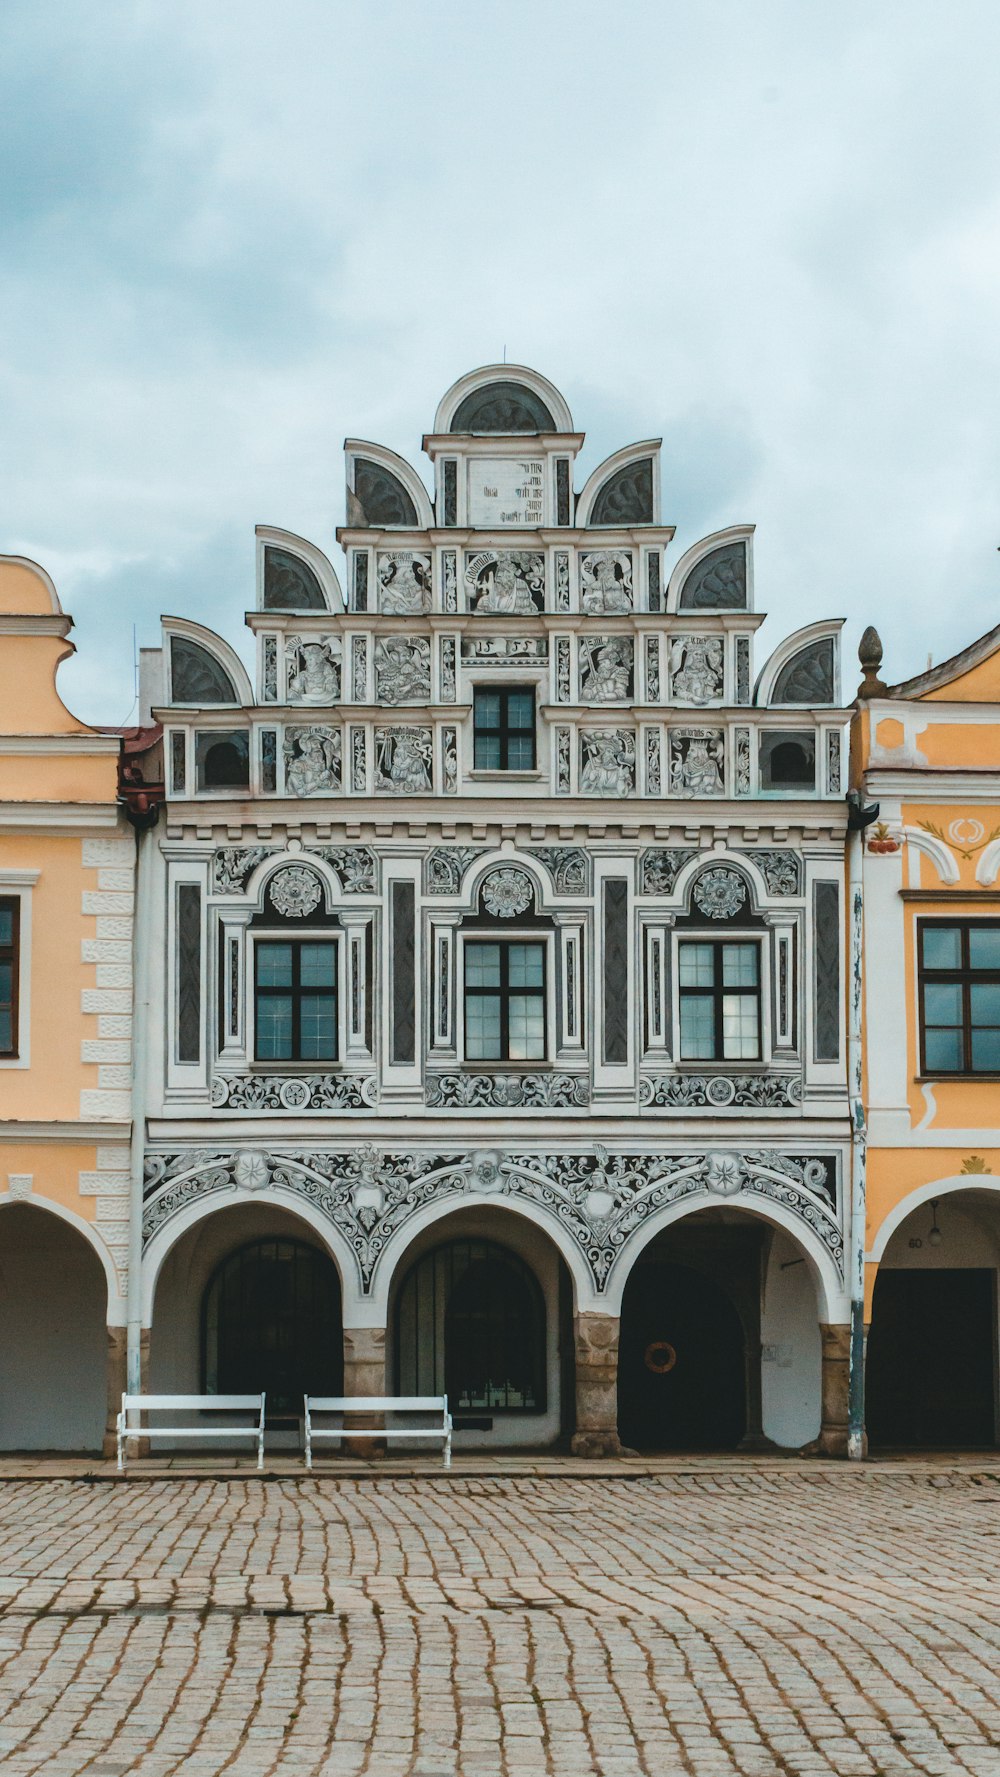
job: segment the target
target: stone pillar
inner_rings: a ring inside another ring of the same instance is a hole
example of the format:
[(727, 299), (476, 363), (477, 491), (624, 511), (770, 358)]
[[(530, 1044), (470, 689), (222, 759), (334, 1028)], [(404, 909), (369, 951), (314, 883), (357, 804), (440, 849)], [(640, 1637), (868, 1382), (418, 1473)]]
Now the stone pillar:
[[(384, 1396), (386, 1392), (386, 1327), (345, 1327), (343, 1331), (344, 1353), (344, 1397)], [(341, 1447), (344, 1453), (366, 1458), (385, 1454), (386, 1446), (384, 1441), (346, 1439)], [(360, 1413), (345, 1416), (345, 1425), (358, 1429), (378, 1429), (385, 1423), (381, 1415)]]
[(618, 1456), (622, 1453), (617, 1424), (617, 1387), (620, 1320), (616, 1317), (591, 1312), (575, 1315), (574, 1326), (576, 1364), (576, 1429), (571, 1445), (573, 1455), (588, 1457)]
[(821, 1428), (816, 1448), (820, 1455), (844, 1458), (847, 1454), (849, 1411), (849, 1376), (851, 1333), (850, 1324), (820, 1323), (822, 1347), (821, 1400)]
[(108, 1326), (106, 1330), (107, 1336), (107, 1402), (106, 1421), (101, 1452), (105, 1459), (114, 1459), (116, 1455), (117, 1417), (121, 1407), (121, 1399), (127, 1385), (127, 1329), (123, 1326)]

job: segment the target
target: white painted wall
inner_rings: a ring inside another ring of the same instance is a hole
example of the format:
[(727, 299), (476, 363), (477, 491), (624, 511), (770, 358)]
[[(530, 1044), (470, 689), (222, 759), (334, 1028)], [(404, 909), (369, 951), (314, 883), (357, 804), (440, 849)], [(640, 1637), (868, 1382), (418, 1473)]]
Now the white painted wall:
[(761, 1317), (762, 1357), (762, 1431), (779, 1446), (797, 1448), (819, 1435), (821, 1420), (821, 1341), (815, 1288), (808, 1264), (801, 1261), (801, 1249), (780, 1229), (775, 1235), (769, 1255)]
[(100, 1452), (105, 1424), (107, 1383), (107, 1287), (103, 1268), (83, 1237), (52, 1213), (16, 1203), (0, 1211), (0, 1449)]

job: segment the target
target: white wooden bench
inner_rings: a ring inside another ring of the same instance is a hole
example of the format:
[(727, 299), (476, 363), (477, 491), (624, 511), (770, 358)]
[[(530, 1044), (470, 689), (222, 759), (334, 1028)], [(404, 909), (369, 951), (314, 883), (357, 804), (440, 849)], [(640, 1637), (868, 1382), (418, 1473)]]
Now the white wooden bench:
[[(119, 1473), (125, 1469), (125, 1446), (127, 1438), (190, 1440), (249, 1439), (257, 1444), (257, 1470), (263, 1468), (265, 1409), (265, 1395), (195, 1395), (161, 1394), (135, 1395), (123, 1394), (121, 1410), (117, 1418), (117, 1465)], [(211, 1424), (145, 1423), (128, 1425), (129, 1414), (148, 1416), (167, 1413), (175, 1417), (190, 1412), (231, 1414), (236, 1412), (254, 1414), (253, 1423), (246, 1425), (229, 1422)]]
[[(307, 1469), (312, 1469), (312, 1445), (319, 1440), (366, 1440), (375, 1442), (385, 1440), (433, 1441), (441, 1443), (445, 1470), (450, 1468), (451, 1458), (452, 1419), (448, 1409), (447, 1397), (311, 1397), (307, 1395), (304, 1400), (305, 1456)], [(396, 1415), (401, 1413), (434, 1416), (436, 1422), (426, 1425), (388, 1426), (376, 1429), (357, 1429), (343, 1424), (320, 1426), (313, 1424), (313, 1414), (325, 1415), (365, 1414)]]

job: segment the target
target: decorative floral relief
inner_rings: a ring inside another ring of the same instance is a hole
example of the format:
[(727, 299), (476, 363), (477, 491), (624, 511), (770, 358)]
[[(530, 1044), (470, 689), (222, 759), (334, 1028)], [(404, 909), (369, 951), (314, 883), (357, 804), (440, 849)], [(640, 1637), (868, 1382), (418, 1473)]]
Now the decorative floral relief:
[(262, 646), (263, 669), (262, 676), (262, 693), (264, 701), (276, 701), (278, 693), (277, 682), (277, 638), (273, 636), (264, 636)]
[(366, 750), (366, 737), (364, 728), (352, 728), (351, 733), (352, 757), (352, 787), (355, 792), (365, 792), (367, 785)]
[(430, 728), (395, 727), (375, 730), (375, 787), (377, 791), (405, 794), (419, 793), (431, 788), (432, 732)]
[(246, 848), (222, 848), (215, 852), (213, 862), (213, 891), (220, 894), (242, 894), (252, 872), (268, 857), (274, 855), (277, 847), (258, 846)]
[(631, 697), (633, 677), (633, 642), (625, 636), (582, 638), (579, 646), (580, 698), (584, 703), (597, 704), (626, 701)]
[(579, 847), (530, 847), (529, 855), (540, 861), (550, 872), (557, 894), (586, 894), (590, 893), (590, 862), (586, 853)]
[(585, 731), (581, 731), (582, 760), (580, 786), (582, 793), (623, 797), (632, 793), (635, 786), (635, 737), (631, 732), (619, 730), (599, 731)]
[(841, 781), (841, 738), (838, 732), (830, 731), (827, 736), (827, 792), (830, 796), (839, 794)]
[(432, 1108), (567, 1108), (589, 1104), (590, 1098), (589, 1080), (583, 1075), (546, 1073), (542, 1074), (489, 1075), (477, 1074), (429, 1075), (425, 1085), (425, 1104)]
[(431, 688), (430, 642), (424, 638), (393, 635), (377, 641), (375, 651), (376, 700), (386, 704), (425, 703), (430, 700)]
[(316, 845), (309, 847), (309, 852), (327, 862), (337, 873), (343, 893), (375, 894), (377, 888), (377, 859), (374, 852), (365, 846), (334, 846)]
[(367, 637), (356, 635), (353, 639), (353, 697), (355, 702), (362, 703), (367, 702), (367, 669), (368, 647)]
[(661, 741), (659, 729), (651, 728), (646, 731), (646, 793), (651, 796), (659, 796), (662, 790), (661, 775)]
[(801, 862), (798, 854), (790, 850), (761, 849), (745, 851), (741, 853), (763, 873), (768, 893), (773, 896), (795, 896), (801, 892)]
[(424, 863), (425, 893), (438, 895), (459, 893), (465, 872), (469, 866), (483, 854), (483, 848), (468, 846), (442, 847), (436, 848), (427, 854)]
[(672, 793), (687, 797), (723, 795), (724, 787), (724, 736), (722, 730), (706, 730), (687, 728), (673, 728), (670, 732), (670, 781)]
[(442, 761), (444, 790), (445, 794), (456, 794), (458, 785), (458, 758), (457, 731), (454, 727), (446, 726), (441, 729)]
[(440, 694), (442, 702), (455, 702), (457, 693), (456, 682), (456, 646), (455, 637), (445, 636), (440, 639)]
[(703, 872), (696, 880), (693, 890), (693, 898), (700, 911), (707, 917), (716, 920), (731, 919), (743, 908), (747, 899), (747, 889), (742, 877), (732, 870), (721, 868), (714, 868)]
[(548, 643), (546, 637), (526, 637), (477, 635), (473, 636), (463, 636), (461, 644), (462, 660), (474, 664), (485, 664), (505, 666), (542, 665), (548, 660)]
[(513, 868), (503, 868), (493, 872), (486, 878), (481, 891), (483, 904), (487, 912), (498, 918), (512, 918), (532, 907), (534, 899), (532, 885), (527, 875)]
[(665, 848), (645, 851), (642, 855), (640, 877), (642, 894), (672, 894), (680, 873), (687, 863), (697, 855), (694, 848)]
[(561, 611), (569, 611), (571, 599), (570, 592), (570, 570), (568, 553), (560, 551), (556, 553), (555, 560), (556, 590), (556, 610)]
[(745, 705), (750, 703), (750, 639), (744, 635), (736, 638), (736, 702)]
[(640, 1082), (639, 1101), (641, 1106), (672, 1108), (747, 1109), (795, 1109), (801, 1104), (802, 1084), (800, 1075), (755, 1074), (751, 1075), (707, 1075), (686, 1073), (643, 1077)]
[[(143, 1234), (146, 1241), (190, 1203), (210, 1192), (281, 1189), (300, 1197), (338, 1229), (353, 1253), (362, 1290), (370, 1292), (381, 1257), (397, 1235), (430, 1202), (460, 1201), (469, 1195), (522, 1200), (567, 1232), (582, 1254), (598, 1291), (605, 1291), (620, 1255), (660, 1212), (683, 1200), (720, 1196), (753, 1204), (755, 1198), (771, 1199), (815, 1233), (843, 1277), (843, 1240), (836, 1220), (837, 1162), (833, 1155), (789, 1156), (773, 1150), (732, 1151), (726, 1148), (668, 1154), (611, 1154), (598, 1143), (591, 1154), (569, 1155), (481, 1148), (453, 1153), (385, 1152), (365, 1144), (348, 1151), (305, 1150), (251, 1155), (200, 1150), (147, 1156)], [(586, 1104), (587, 1082), (579, 1076), (495, 1076), (469, 1076), (486, 1103), (505, 1109), (552, 1103), (554, 1081), (568, 1092), (576, 1081), (581, 1095), (570, 1102)], [(447, 1107), (468, 1102), (451, 1097), (451, 1081), (466, 1081), (466, 1076), (437, 1076), (428, 1085), (428, 1102)]]
[(285, 782), (288, 794), (303, 797), (338, 792), (341, 786), (342, 745), (340, 731), (330, 727), (319, 726), (306, 728), (286, 727), (284, 738)]
[(270, 901), (279, 914), (288, 918), (305, 918), (319, 906), (322, 898), (322, 885), (314, 871), (299, 865), (288, 865), (278, 870), (269, 880), (268, 889)]
[(701, 705), (720, 698), (723, 692), (723, 641), (721, 637), (684, 635), (675, 636), (670, 645), (671, 694), (676, 702)]
[(421, 614), (431, 609), (431, 559), (429, 555), (410, 551), (380, 551), (377, 555), (377, 576), (379, 587), (379, 609), (383, 614), (402, 615)]
[(458, 605), (457, 594), (457, 560), (455, 551), (445, 551), (442, 557), (443, 601), (443, 609), (449, 613), (457, 612)]
[(570, 702), (571, 696), (570, 641), (568, 637), (559, 637), (556, 641), (556, 699), (560, 702)]
[(322, 1075), (310, 1073), (304, 1077), (256, 1074), (214, 1077), (212, 1083), (212, 1104), (217, 1109), (254, 1112), (268, 1110), (277, 1111), (370, 1109), (376, 1102), (376, 1082), (375, 1078), (344, 1075)]
[(645, 643), (645, 695), (648, 702), (658, 702), (660, 698), (660, 676), (659, 637), (655, 635), (647, 635)]
[(532, 615), (544, 609), (544, 556), (537, 552), (486, 549), (466, 557), (465, 579), (470, 607), (477, 612), (510, 615)]
[(581, 602), (583, 611), (589, 614), (621, 614), (631, 611), (633, 598), (631, 553), (626, 551), (587, 552), (581, 559)]
[(289, 703), (331, 704), (339, 700), (341, 684), (341, 642), (338, 636), (307, 636), (293, 635), (288, 637), (286, 649), (286, 696)]
[(750, 795), (750, 732), (744, 728), (735, 729), (734, 789), (737, 796)]
[(556, 794), (569, 794), (571, 786), (571, 730), (561, 726), (556, 732)]

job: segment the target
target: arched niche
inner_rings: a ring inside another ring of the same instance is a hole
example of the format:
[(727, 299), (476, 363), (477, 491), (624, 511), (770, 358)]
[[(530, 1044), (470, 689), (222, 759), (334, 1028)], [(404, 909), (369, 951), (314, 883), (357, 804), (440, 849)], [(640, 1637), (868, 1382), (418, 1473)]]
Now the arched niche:
[(433, 525), (433, 514), (428, 494), (415, 470), (405, 459), (385, 447), (360, 440), (348, 440), (345, 449), (347, 463), (348, 523), (353, 528), (427, 529)]
[(668, 587), (667, 610), (678, 612), (739, 611), (752, 609), (752, 568), (750, 547), (753, 527), (733, 527), (700, 540), (685, 553), (673, 569)]
[(573, 420), (567, 403), (555, 386), (539, 373), (523, 365), (492, 364), (468, 373), (451, 386), (439, 404), (434, 423), (435, 434), (518, 435), (536, 433), (573, 433)]
[(660, 438), (629, 445), (614, 453), (597, 467), (587, 481), (578, 499), (576, 521), (579, 526), (618, 528), (658, 523), (659, 507), (659, 462)]
[(174, 704), (203, 705), (253, 705), (253, 693), (247, 673), (232, 648), (211, 630), (189, 620), (170, 617), (163, 619), (163, 632), (169, 672), (169, 703)]
[(259, 610), (290, 611), (320, 610), (340, 611), (344, 609), (344, 599), (338, 577), (331, 563), (322, 551), (305, 539), (275, 527), (258, 526), (255, 531), (257, 550), (257, 605)]
[(840, 699), (839, 640), (844, 620), (828, 620), (806, 626), (786, 638), (773, 652), (759, 674), (753, 699), (756, 705), (812, 708), (819, 706), (836, 706)]

